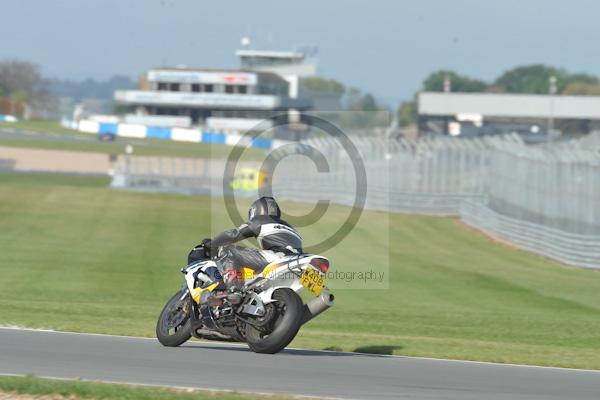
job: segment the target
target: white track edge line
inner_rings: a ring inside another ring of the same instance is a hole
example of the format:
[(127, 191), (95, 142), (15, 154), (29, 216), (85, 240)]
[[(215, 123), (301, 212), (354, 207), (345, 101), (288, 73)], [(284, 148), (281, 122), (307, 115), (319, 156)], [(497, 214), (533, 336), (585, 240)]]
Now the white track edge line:
[[(527, 368), (533, 368), (568, 371), (600, 373), (600, 370), (577, 368), (543, 366), (528, 364), (503, 363), (497, 362), (471, 360), (449, 359), (430, 357), (407, 356), (399, 355), (376, 354), (352, 352), (343, 352), (331, 350), (314, 349), (287, 347), (286, 350), (326, 353), (371, 357), (423, 360), (447, 362), (457, 363), (478, 364), (496, 366), (507, 366)], [(148, 340), (157, 341), (157, 338), (109, 334), (93, 333), (62, 331), (47, 329), (42, 329), (13, 326), (0, 326), (0, 330), (16, 330), (40, 332), (62, 334), (92, 336)], [(209, 346), (213, 345), (237, 347), (246, 347), (246, 345), (241, 343), (237, 343), (213, 341), (202, 341), (200, 340), (193, 343), (205, 344)]]
[(173, 389), (185, 391), (202, 391), (228, 393), (234, 394), (266, 396), (270, 397), (281, 396), (309, 400), (314, 399), (337, 400), (342, 400), (345, 398), (335, 397), (331, 397), (315, 396), (299, 394), (293, 394), (285, 392), (266, 392), (243, 390), (188, 386), (168, 385), (120, 381), (98, 379), (76, 378), (70, 378), (31, 374), (22, 374), (6, 373), (0, 372), (0, 376), (13, 377), (22, 377), (31, 376), (38, 378), (62, 381), (67, 381), (91, 383), (101, 383), (119, 385), (127, 385), (137, 387), (143, 387), (169, 389)]

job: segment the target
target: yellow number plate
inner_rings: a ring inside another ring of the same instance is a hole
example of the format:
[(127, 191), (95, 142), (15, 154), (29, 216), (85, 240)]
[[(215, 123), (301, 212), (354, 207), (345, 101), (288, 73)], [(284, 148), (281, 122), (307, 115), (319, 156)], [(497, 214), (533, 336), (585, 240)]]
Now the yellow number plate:
[(316, 296), (320, 295), (321, 292), (324, 286), (324, 279), (319, 273), (312, 269), (308, 269), (300, 276), (300, 282), (302, 286), (306, 288)]

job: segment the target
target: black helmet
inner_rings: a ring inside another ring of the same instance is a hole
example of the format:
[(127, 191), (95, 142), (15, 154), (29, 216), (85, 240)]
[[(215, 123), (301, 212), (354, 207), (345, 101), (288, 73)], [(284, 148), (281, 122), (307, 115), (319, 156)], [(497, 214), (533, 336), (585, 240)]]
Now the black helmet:
[(278, 218), (282, 215), (280, 209), (274, 198), (270, 197), (262, 197), (257, 200), (253, 202), (249, 209), (248, 214), (248, 220), (251, 220), (258, 216), (273, 216)]

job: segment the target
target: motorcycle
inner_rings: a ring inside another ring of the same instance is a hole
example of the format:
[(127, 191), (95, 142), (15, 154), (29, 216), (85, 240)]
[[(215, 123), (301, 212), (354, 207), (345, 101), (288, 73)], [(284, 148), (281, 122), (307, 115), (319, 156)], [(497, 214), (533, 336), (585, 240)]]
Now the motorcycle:
[[(185, 282), (181, 288), (165, 305), (159, 317), (156, 328), (156, 335), (162, 345), (172, 347), (181, 345), (193, 336), (200, 339), (237, 341), (246, 343), (253, 352), (273, 354), (283, 350), (295, 337), (301, 326), (330, 308), (334, 301), (334, 296), (325, 285), (325, 279), (329, 266), (329, 259), (318, 255), (296, 254), (284, 256), (258, 271), (243, 267), (222, 273), (224, 280), (230, 282), (235, 280), (240, 290), (233, 295), (226, 291), (202, 296), (206, 291), (211, 292), (217, 285), (206, 272), (218, 268), (216, 262), (204, 254), (203, 245), (194, 247), (188, 256), (188, 265), (180, 271), (185, 275)], [(315, 296), (305, 304), (299, 294), (305, 290)]]

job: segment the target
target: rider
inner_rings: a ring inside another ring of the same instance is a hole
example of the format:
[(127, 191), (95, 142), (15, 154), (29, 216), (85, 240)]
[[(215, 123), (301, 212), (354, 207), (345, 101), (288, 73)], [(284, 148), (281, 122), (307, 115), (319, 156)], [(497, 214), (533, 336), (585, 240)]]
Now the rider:
[[(298, 232), (288, 223), (281, 219), (281, 209), (273, 197), (262, 197), (252, 203), (248, 212), (248, 221), (237, 228), (229, 229), (215, 236), (212, 241), (206, 240), (202, 243), (212, 258), (217, 258), (226, 276), (225, 281), (218, 273), (213, 276), (214, 281), (220, 281), (217, 290), (227, 288), (231, 291), (237, 291), (236, 285), (230, 285), (236, 276), (227, 272), (233, 270), (238, 271), (242, 266), (258, 271), (262, 269), (270, 263), (286, 255), (302, 253), (302, 239)], [(261, 250), (233, 244), (239, 241), (252, 237), (257, 238)]]

